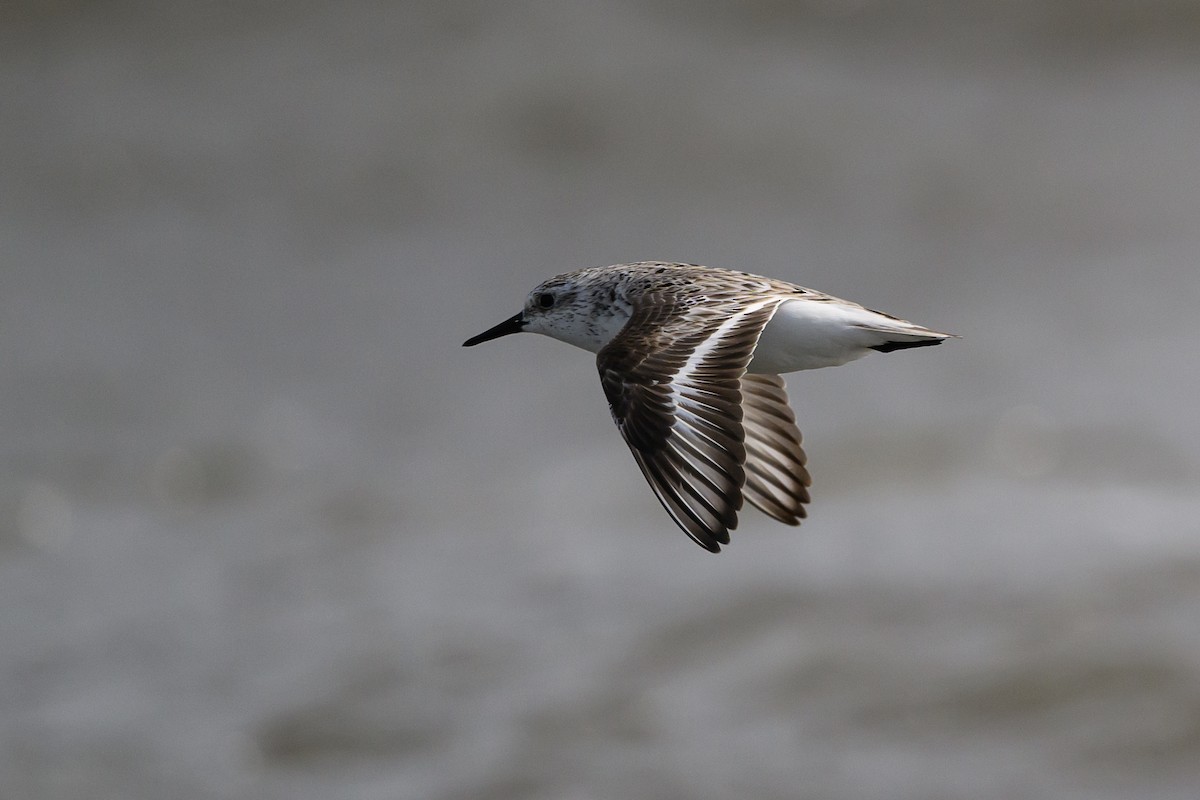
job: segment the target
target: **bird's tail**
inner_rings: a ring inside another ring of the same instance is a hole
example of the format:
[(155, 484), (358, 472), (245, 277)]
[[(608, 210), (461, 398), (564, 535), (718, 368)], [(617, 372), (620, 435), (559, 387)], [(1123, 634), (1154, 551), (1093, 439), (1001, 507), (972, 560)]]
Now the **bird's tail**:
[(878, 341), (869, 345), (870, 349), (885, 353), (904, 349), (937, 345), (950, 338), (960, 338), (954, 335), (927, 328), (902, 320), (895, 320), (893, 324), (863, 325), (857, 326), (875, 335)]

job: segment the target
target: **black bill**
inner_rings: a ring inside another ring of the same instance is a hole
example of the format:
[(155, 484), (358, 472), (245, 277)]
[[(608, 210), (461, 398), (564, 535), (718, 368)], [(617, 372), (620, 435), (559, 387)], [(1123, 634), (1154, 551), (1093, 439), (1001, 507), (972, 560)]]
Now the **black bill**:
[(520, 332), (524, 326), (523, 314), (519, 313), (511, 318), (488, 330), (465, 341), (462, 346), (469, 347), (507, 335)]

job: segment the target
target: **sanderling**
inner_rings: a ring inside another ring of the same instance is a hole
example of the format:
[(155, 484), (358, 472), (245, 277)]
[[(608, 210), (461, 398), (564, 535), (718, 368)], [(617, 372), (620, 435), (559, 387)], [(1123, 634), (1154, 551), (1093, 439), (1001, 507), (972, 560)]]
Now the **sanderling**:
[(795, 526), (805, 517), (811, 482), (800, 437), (780, 373), (840, 365), (868, 354), (939, 344), (951, 336), (853, 303), (780, 280), (734, 271), (679, 263), (641, 262), (583, 269), (552, 277), (531, 291), (520, 313), (463, 343), (471, 346), (522, 330), (544, 334), (597, 354), (597, 364), (612, 416), (659, 501), (678, 525), (702, 547), (718, 553), (736, 525), (743, 498), (776, 520)]

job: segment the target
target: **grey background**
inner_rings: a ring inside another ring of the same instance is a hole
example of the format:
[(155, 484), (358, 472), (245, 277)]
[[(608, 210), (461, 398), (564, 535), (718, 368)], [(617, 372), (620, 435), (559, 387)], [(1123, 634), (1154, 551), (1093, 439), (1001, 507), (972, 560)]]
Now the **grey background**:
[[(1200, 780), (1200, 433), (1196, 308), (1200, 297), (1200, 5), (1165, 0), (1012, 2), (438, 2), (414, 3), (4, 3), (0, 23), (0, 796), (16, 798), (1016, 798), (1196, 798)], [(566, 269), (640, 259), (695, 261), (774, 275), (962, 335), (962, 341), (789, 378), (816, 481), (810, 521), (797, 531), (747, 511), (728, 552), (714, 558), (688, 541), (658, 507), (610, 422), (590, 355), (538, 336), (513, 337), (464, 351), (461, 341), (514, 313), (536, 282)]]

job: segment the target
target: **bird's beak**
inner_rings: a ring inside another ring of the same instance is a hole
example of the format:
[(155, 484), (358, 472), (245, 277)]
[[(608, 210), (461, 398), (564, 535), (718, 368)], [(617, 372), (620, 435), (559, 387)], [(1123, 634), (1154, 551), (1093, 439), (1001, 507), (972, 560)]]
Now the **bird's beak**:
[(507, 335), (522, 331), (525, 324), (523, 313), (519, 313), (511, 318), (488, 330), (465, 341), (463, 346), (469, 347)]

